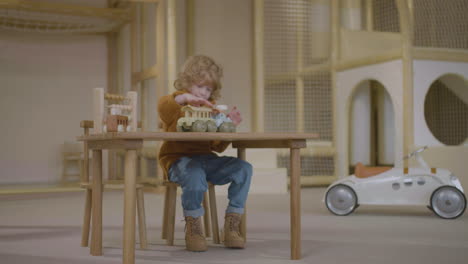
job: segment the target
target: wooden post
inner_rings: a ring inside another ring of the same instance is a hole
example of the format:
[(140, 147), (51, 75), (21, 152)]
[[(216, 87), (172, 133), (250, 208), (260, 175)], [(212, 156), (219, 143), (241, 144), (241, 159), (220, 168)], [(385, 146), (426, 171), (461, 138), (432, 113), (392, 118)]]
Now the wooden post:
[(94, 129), (94, 133), (101, 133), (103, 132), (102, 123), (103, 125), (104, 111), (104, 89), (102, 88), (96, 88), (94, 89), (93, 100), (93, 109)]
[(164, 194), (165, 195), (164, 199), (163, 212), (162, 216), (163, 216), (162, 230), (162, 234), (161, 238), (163, 239), (167, 239), (168, 221), (168, 213), (167, 213), (169, 209), (169, 186), (166, 186)]
[(102, 256), (102, 186), (102, 150), (98, 149), (94, 149), (92, 158), (93, 168), (93, 174), (92, 197), (92, 233), (91, 246), (90, 251), (93, 256)]
[[(116, 75), (117, 77), (118, 61), (119, 57), (117, 55), (117, 32), (109, 32), (106, 34), (107, 54), (107, 92), (110, 93), (118, 94), (117, 81)], [(116, 179), (115, 160), (116, 154), (115, 150), (108, 150), (108, 160), (107, 164), (108, 174), (108, 180)], [(112, 4), (110, 0), (106, 1), (109, 8)]]
[(137, 103), (138, 97), (137, 92), (133, 91), (129, 91), (128, 93), (127, 91), (127, 97), (130, 98), (130, 106), (132, 107), (131, 114), (130, 127), (131, 125), (131, 132), (136, 132), (138, 127), (137, 113), (138, 113), (137, 107)]
[(254, 132), (264, 132), (264, 109), (265, 105), (264, 96), (264, 44), (263, 40), (264, 36), (264, 0), (254, 0), (253, 4), (254, 14), (254, 33), (255, 31), (254, 39), (253, 74), (253, 90), (252, 107), (254, 115), (252, 119), (252, 127)]
[(373, 31), (373, 0), (366, 0), (365, 4), (366, 12), (366, 30), (369, 31)]
[(82, 237), (81, 246), (83, 247), (87, 247), (88, 245), (89, 238), (90, 224), (91, 219), (92, 201), (92, 190), (88, 188), (86, 189), (85, 200), (85, 205), (83, 217)]
[[(339, 46), (340, 36), (340, 23), (339, 14), (340, 10), (338, 1), (331, 1), (331, 46), (330, 51), (331, 71), (330, 69), (331, 87), (332, 109), (333, 109), (332, 113), (333, 135), (332, 139), (335, 148), (337, 148), (336, 144), (338, 137), (337, 129), (338, 125), (338, 117), (336, 101), (337, 93), (337, 70), (338, 62), (340, 58)], [(346, 147), (345, 156), (343, 163), (340, 162), (339, 157), (337, 152), (333, 153), (334, 163), (334, 167), (335, 177), (338, 177), (338, 173), (340, 170), (340, 165), (344, 165), (346, 171), (348, 171), (348, 162), (349, 152), (348, 147)], [(348, 144), (349, 142), (349, 138), (344, 141)], [(346, 128), (348, 130), (350, 129)]]
[[(89, 188), (87, 188), (86, 191), (85, 205), (83, 217), (82, 238), (81, 247), (88, 247), (91, 216), (92, 204), (92, 190)], [(83, 145), (84, 145), (83, 150), (83, 174), (81, 180), (82, 183), (89, 183), (89, 153), (88, 142), (84, 140)], [(84, 131), (84, 135), (87, 136), (89, 135), (89, 128), (85, 126)]]
[(296, 93), (296, 132), (304, 132), (304, 79), (301, 73), (304, 67), (304, 59), (303, 61), (304, 54), (303, 50), (304, 32), (304, 25), (301, 17), (296, 19), (296, 28), (296, 61), (297, 65), (296, 66), (295, 95)]
[[(246, 241), (246, 224), (247, 206), (247, 202), (244, 206), (244, 213), (242, 216), (241, 224), (240, 229), (241, 234), (244, 238), (244, 241)], [(237, 154), (238, 158), (245, 161), (246, 159), (246, 149), (244, 148), (238, 148), (237, 150)]]
[[(130, 25), (130, 34), (131, 40), (130, 44), (131, 52), (131, 74), (132, 76), (139, 71), (138, 64), (138, 19), (137, 21), (138, 13), (138, 3), (132, 3), (132, 14), (133, 18)], [(133, 91), (137, 91), (138, 86), (138, 82), (135, 82), (132, 77), (131, 86), (132, 84), (131, 90)]]
[[(396, 2), (399, 13), (400, 23), (400, 28), (402, 36), (403, 78), (403, 107), (403, 122), (402, 126), (403, 130), (403, 136), (402, 145), (403, 155), (407, 154), (414, 143), (413, 128), (413, 45), (413, 26), (412, 5), (412, 1), (398, 0)], [(408, 159), (404, 159), (403, 167), (408, 167)]]
[(209, 197), (207, 192), (205, 192), (204, 195), (203, 203), (203, 207), (205, 211), (205, 213), (203, 217), (204, 223), (204, 229), (206, 238), (211, 236), (211, 232), (210, 227), (211, 225), (210, 220), (211, 214), (215, 214), (218, 212), (211, 212), (209, 206), (209, 202), (208, 204)]
[(194, 34), (195, 28), (195, 10), (194, 12), (195, 7), (194, 0), (186, 0), (186, 52), (186, 56), (188, 57), (194, 55), (194, 50), (195, 32)]
[(137, 151), (133, 149), (127, 149), (125, 156), (125, 180), (124, 201), (124, 221), (123, 244), (123, 263), (128, 264), (134, 264), (135, 258), (135, 229), (136, 207), (136, 173)]
[(177, 189), (176, 184), (172, 186), (168, 185), (166, 191), (168, 194), (167, 198), (168, 198), (167, 206), (168, 210), (166, 211), (167, 217), (166, 221), (167, 225), (166, 224), (167, 229), (166, 233), (167, 241), (167, 245), (173, 246), (174, 236), (174, 231), (175, 215), (176, 197), (177, 193)]
[(213, 240), (215, 244), (220, 244), (220, 241), (219, 232), (216, 231), (219, 230), (218, 221), (217, 211), (216, 202), (215, 188), (213, 184), (209, 184), (209, 198), (211, 214), (212, 230), (213, 236)]
[(291, 148), (290, 151), (290, 210), (291, 242), (291, 259), (296, 260), (301, 258), (301, 214), (300, 207), (301, 209), (300, 184), (301, 167), (300, 160), (300, 148)]
[(146, 219), (144, 201), (144, 193), (142, 188), (138, 188), (137, 193), (137, 201), (138, 221), (139, 232), (140, 244), (140, 248), (142, 249), (146, 249), (147, 247), (146, 223)]
[(177, 77), (177, 31), (178, 33), (177, 26), (176, 12), (177, 8), (177, 0), (168, 0), (167, 3), (167, 46), (167, 87), (173, 87), (173, 84)]
[[(144, 8), (144, 4), (141, 4), (139, 7), (140, 12), (139, 23), (138, 25), (140, 34), (139, 38), (140, 40), (140, 69), (145, 70), (147, 67), (147, 60), (148, 60), (146, 52), (147, 48), (147, 41), (148, 43), (147, 36), (148, 38), (147, 29), (145, 26), (147, 21), (147, 14)], [(139, 107), (140, 111), (140, 118), (142, 125), (141, 129), (144, 131), (147, 129), (147, 114), (146, 101), (148, 93), (147, 88), (144, 81), (140, 81), (140, 103)]]

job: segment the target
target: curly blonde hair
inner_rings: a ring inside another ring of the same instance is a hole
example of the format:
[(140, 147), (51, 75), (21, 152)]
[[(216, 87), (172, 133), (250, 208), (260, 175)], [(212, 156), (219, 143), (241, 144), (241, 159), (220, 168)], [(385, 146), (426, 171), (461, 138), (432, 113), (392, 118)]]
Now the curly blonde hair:
[(175, 80), (174, 85), (175, 89), (180, 91), (184, 90), (188, 90), (193, 84), (200, 85), (211, 85), (213, 89), (212, 94), (211, 92), (210, 100), (217, 100), (220, 96), (220, 91), (222, 87), (221, 83), (221, 79), (223, 75), (223, 70), (221, 66), (216, 63), (213, 59), (207, 56), (203, 55), (196, 55), (188, 58), (184, 64), (182, 70), (179, 74), (177, 79)]

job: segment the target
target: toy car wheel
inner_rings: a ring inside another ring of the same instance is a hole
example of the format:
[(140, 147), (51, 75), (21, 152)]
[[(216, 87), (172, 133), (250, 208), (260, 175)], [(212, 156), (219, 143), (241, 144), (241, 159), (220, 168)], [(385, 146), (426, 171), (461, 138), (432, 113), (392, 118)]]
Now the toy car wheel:
[(226, 122), (225, 122), (221, 124), (218, 129), (219, 132), (231, 132), (230, 129), (231, 131), (230, 123)]
[(462, 215), (466, 208), (466, 197), (461, 191), (456, 188), (452, 186), (442, 186), (437, 189), (432, 193), (430, 201), (430, 205), (435, 214), (442, 218), (447, 219), (454, 219)]
[(210, 132), (215, 132), (217, 131), (217, 127), (215, 122), (210, 120), (206, 122), (207, 127), (207, 131)]
[(338, 184), (329, 189), (326, 194), (325, 203), (329, 211), (336, 215), (344, 216), (352, 213), (357, 207), (357, 197), (355, 191), (350, 187), (346, 185), (342, 184)]
[(206, 132), (207, 130), (207, 125), (204, 121), (200, 120), (195, 121), (192, 125), (192, 132)]

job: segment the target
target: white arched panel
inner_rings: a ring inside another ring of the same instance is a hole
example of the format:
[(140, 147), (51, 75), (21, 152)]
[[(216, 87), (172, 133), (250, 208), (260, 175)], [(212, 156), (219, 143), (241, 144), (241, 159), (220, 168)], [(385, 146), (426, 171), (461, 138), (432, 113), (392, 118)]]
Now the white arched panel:
[[(468, 80), (468, 63), (421, 60), (415, 60), (413, 64), (414, 70), (414, 109), (413, 113), (414, 117), (414, 144), (417, 146), (445, 146), (440, 141), (436, 139), (428, 127), (424, 115), (424, 104), (426, 95), (432, 83), (444, 75), (449, 74), (454, 74)], [(463, 144), (468, 146), (468, 143)]]
[(386, 89), (393, 103), (395, 122), (395, 132), (394, 137), (395, 147), (394, 151), (395, 155), (395, 167), (402, 167), (403, 147), (403, 91), (402, 60), (396, 60), (388, 62), (366, 66), (343, 71), (337, 73), (336, 94), (335, 100), (336, 104), (337, 117), (335, 126), (337, 135), (336, 142), (338, 169), (337, 174), (339, 178), (347, 175), (349, 148), (349, 114), (350, 106), (354, 90), (363, 80), (375, 80), (381, 83)]

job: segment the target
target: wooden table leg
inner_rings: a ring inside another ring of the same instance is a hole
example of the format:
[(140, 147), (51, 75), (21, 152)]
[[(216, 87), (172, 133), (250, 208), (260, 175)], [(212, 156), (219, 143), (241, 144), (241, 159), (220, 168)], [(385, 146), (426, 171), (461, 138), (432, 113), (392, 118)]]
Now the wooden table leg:
[(135, 230), (136, 208), (136, 171), (137, 155), (137, 151), (133, 149), (126, 149), (125, 159), (124, 180), (125, 184), (124, 197), (124, 223), (123, 246), (123, 264), (134, 264), (135, 260)]
[(300, 155), (300, 148), (291, 148), (290, 151), (290, 212), (291, 240), (291, 260), (297, 260), (301, 258), (301, 214), (300, 207), (301, 209), (300, 201), (301, 203), (300, 190), (300, 176), (301, 172)]
[(102, 256), (102, 150), (98, 149), (93, 150), (92, 162), (93, 166), (93, 174), (92, 197), (92, 232), (90, 252), (94, 256)]
[[(246, 240), (246, 224), (247, 204), (245, 204), (244, 209), (244, 214), (242, 215), (242, 219), (240, 228), (240, 232), (244, 239), (245, 242)], [(239, 159), (246, 160), (246, 149), (244, 148), (238, 148), (237, 151), (237, 155)]]

